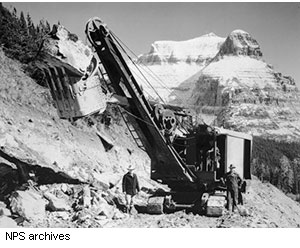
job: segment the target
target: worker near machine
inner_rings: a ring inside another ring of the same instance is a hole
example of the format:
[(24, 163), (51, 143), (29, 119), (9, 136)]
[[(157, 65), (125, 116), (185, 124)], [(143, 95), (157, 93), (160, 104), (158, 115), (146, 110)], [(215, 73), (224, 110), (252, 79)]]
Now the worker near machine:
[(230, 212), (231, 209), (233, 213), (234, 211), (237, 206), (239, 194), (239, 181), (242, 181), (241, 177), (239, 175), (235, 170), (236, 167), (234, 165), (230, 164), (229, 168), (229, 172), (225, 174), (225, 179), (227, 190), (227, 207)]
[(127, 213), (131, 213), (131, 212), (133, 205), (133, 199), (136, 194), (140, 191), (137, 175), (134, 173), (133, 172), (135, 168), (133, 165), (131, 165), (127, 168), (128, 170), (128, 171), (123, 177), (122, 184), (122, 188), (124, 195), (125, 193), (126, 205), (126, 209)]

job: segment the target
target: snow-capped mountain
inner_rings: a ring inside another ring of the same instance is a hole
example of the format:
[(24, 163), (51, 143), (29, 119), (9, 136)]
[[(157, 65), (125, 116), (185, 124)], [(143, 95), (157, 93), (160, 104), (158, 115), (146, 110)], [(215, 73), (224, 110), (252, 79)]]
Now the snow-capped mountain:
[[(147, 77), (150, 83), (164, 100), (170, 103), (191, 108), (197, 111), (202, 119), (207, 123), (222, 126), (244, 132), (276, 138), (292, 140), (300, 138), (300, 95), (293, 79), (274, 70), (273, 66), (263, 60), (263, 53), (257, 41), (248, 33), (242, 30), (234, 30), (225, 39), (212, 34), (205, 35), (191, 40), (178, 42), (170, 41), (158, 41), (153, 43), (149, 53), (140, 55), (137, 62), (141, 68), (155, 73), (162, 81), (157, 80), (157, 77)], [(144, 81), (139, 81), (146, 93), (155, 98), (154, 90)]]
[(247, 33), (241, 30), (234, 30), (227, 38), (221, 46), (219, 51), (215, 57), (203, 68), (198, 72), (182, 83), (172, 92), (169, 98), (174, 98), (170, 102), (174, 104), (178, 104), (187, 106), (197, 110), (205, 121), (244, 132), (276, 138), (292, 140), (300, 138), (300, 95), (293, 79), (274, 70), (272, 66), (263, 61), (262, 56), (262, 52), (257, 41)]
[(183, 62), (192, 63), (190, 62), (202, 63), (207, 60), (214, 57), (219, 50), (225, 39), (217, 36), (213, 33), (209, 33), (198, 38), (192, 39), (185, 41), (157, 41), (152, 44), (150, 52), (146, 54), (140, 55), (138, 59), (138, 64), (144, 64), (148, 65), (170, 63)]
[(129, 64), (131, 69), (147, 95), (157, 100), (158, 97), (155, 91), (159, 92), (160, 97), (169, 102), (171, 93), (181, 83), (192, 75), (196, 73), (209, 63), (208, 62), (216, 56), (225, 40), (225, 38), (219, 37), (212, 33), (185, 41), (156, 41), (151, 46), (150, 52), (139, 56), (137, 60), (138, 65), (145, 76), (153, 88), (141, 77), (133, 64)]

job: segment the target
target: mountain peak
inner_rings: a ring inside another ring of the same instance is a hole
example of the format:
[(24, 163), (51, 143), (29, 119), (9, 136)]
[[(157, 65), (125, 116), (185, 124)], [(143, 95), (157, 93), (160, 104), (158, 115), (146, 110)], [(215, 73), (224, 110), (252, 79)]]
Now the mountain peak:
[(262, 53), (259, 45), (257, 41), (248, 33), (242, 30), (238, 29), (231, 32), (224, 42), (221, 47), (218, 55), (221, 56), (227, 55), (250, 56), (259, 59), (262, 57)]

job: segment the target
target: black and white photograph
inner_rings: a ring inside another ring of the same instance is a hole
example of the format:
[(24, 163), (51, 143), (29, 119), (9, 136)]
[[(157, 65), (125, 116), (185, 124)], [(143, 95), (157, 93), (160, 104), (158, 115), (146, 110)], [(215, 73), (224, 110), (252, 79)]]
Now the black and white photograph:
[[(59, 239), (66, 242), (75, 238), (67, 229), (132, 229), (224, 228), (253, 229), (300, 228), (300, 42), (300, 2), (48, 2), (1, 2), (0, 7), (0, 228), (0, 238), (6, 241), (16, 239), (52, 240)], [(30, 236), (28, 232), (41, 229), (46, 230), (41, 234)], [(8, 232), (8, 228), (18, 228), (18, 233)]]

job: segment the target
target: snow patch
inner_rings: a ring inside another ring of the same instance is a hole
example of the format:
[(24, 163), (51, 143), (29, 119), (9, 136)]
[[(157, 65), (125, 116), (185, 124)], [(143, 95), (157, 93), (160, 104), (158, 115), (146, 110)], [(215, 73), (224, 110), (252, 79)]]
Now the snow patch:
[[(225, 56), (222, 60), (217, 61), (210, 64), (202, 71), (202, 75), (208, 76), (215, 79), (218, 79), (221, 85), (229, 87), (235, 87), (238, 81), (240, 85), (251, 87), (258, 86), (259, 88), (263, 88), (268, 85), (276, 87), (276, 79), (274, 76), (274, 72), (269, 68), (265, 62), (250, 57), (244, 56)], [(233, 84), (229, 85), (231, 81)]]
[(157, 41), (152, 44), (151, 49), (149, 53), (140, 55), (138, 59), (138, 63), (142, 64), (143, 63), (153, 63), (154, 59), (154, 56), (158, 56), (161, 59), (159, 60), (167, 62), (171, 58), (175, 58), (176, 60), (183, 61), (189, 60), (192, 61), (196, 61), (200, 59), (205, 59), (214, 57), (217, 53), (221, 44), (225, 41), (225, 38), (219, 37), (212, 33), (208, 34), (200, 37), (184, 41)]

